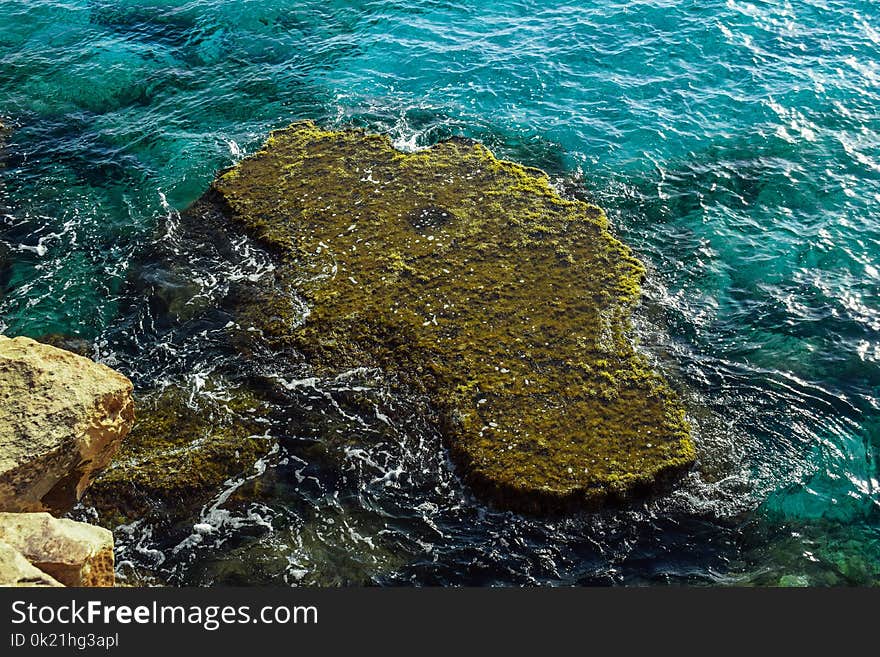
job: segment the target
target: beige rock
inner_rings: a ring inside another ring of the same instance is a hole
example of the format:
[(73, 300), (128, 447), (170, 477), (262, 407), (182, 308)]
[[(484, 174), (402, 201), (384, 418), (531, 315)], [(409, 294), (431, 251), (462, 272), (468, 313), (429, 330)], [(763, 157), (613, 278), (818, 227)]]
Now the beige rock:
[(131, 428), (134, 417), (131, 382), (122, 375), (105, 366), (63, 350), (22, 337), (12, 338), (0, 336), (0, 511), (50, 511), (57, 514), (67, 511), (78, 501), (96, 473), (106, 466)]
[(0, 541), (0, 587), (18, 587), (35, 586), (58, 587), (64, 586), (46, 573), (33, 566), (20, 552), (5, 542)]
[(58, 519), (42, 513), (0, 513), (0, 539), (20, 552), (32, 564), (66, 586), (113, 586), (115, 582), (114, 571), (113, 540), (112, 533), (105, 529), (67, 519)]

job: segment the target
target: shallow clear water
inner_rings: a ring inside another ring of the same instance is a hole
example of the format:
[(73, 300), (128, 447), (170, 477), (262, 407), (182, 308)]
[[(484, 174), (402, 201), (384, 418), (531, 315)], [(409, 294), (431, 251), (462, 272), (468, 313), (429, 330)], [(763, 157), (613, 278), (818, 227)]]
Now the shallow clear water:
[[(307, 117), (329, 126), (357, 125), (391, 134), (400, 148), (419, 148), (454, 134), (477, 138), (505, 157), (541, 168), (607, 209), (614, 229), (650, 267), (638, 323), (642, 344), (685, 398), (698, 440), (699, 464), (675, 494), (630, 508), (542, 521), (493, 511), (472, 498), (456, 479), (420, 400), (393, 397), (379, 372), (352, 372), (333, 380), (310, 379), (308, 369), (261, 373), (287, 383), (288, 396), (267, 429), (279, 446), (246, 480), (230, 482), (201, 513), (211, 534), (170, 533), (141, 524), (116, 531), (122, 572), (178, 583), (656, 583), (863, 584), (880, 582), (880, 498), (877, 461), (880, 433), (880, 11), (870, 0), (575, 2), (372, 2), (7, 0), (0, 5), (0, 119), (10, 128), (0, 160), (0, 331), (35, 336), (61, 332), (91, 341), (96, 356), (131, 375), (142, 390), (169, 383), (198, 387), (209, 372), (235, 370), (235, 358), (216, 344), (227, 281), (261, 272), (264, 256), (246, 242), (223, 254), (191, 243), (175, 216), (206, 189), (215, 171), (257, 148), (268, 130)], [(140, 302), (137, 290), (174, 287), (174, 262), (201, 299), (192, 316), (171, 322)]]

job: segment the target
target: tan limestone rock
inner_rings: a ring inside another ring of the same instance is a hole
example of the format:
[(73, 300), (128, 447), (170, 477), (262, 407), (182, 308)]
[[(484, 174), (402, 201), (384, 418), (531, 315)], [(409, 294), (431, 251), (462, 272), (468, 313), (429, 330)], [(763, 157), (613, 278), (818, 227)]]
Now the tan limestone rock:
[(59, 514), (68, 510), (78, 501), (96, 473), (105, 467), (132, 426), (134, 415), (131, 381), (110, 368), (69, 352), (24, 337), (10, 338), (0, 335), (0, 511), (49, 511)]
[(42, 513), (0, 513), (0, 539), (19, 552), (33, 565), (67, 586), (103, 587), (115, 585), (112, 533), (106, 529), (67, 519), (58, 519)]
[(0, 541), (0, 587), (23, 587), (36, 586), (59, 587), (64, 586), (53, 578), (31, 564), (21, 553), (5, 542)]

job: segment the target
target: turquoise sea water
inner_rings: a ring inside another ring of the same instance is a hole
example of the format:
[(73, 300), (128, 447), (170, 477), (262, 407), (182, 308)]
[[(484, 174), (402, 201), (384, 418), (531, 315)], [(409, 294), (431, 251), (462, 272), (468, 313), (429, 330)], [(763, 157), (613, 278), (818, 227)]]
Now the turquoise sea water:
[[(878, 584), (880, 575), (880, 6), (869, 0), (554, 2), (341, 2), (100, 0), (0, 1), (0, 120), (8, 126), (0, 168), (0, 331), (10, 335), (60, 333), (89, 340), (95, 356), (131, 375), (141, 389), (181, 380), (198, 389), (200, 377), (214, 366), (207, 321), (145, 322), (130, 281), (167, 281), (152, 258), (158, 242), (177, 249), (175, 214), (205, 191), (215, 171), (257, 148), (269, 130), (302, 118), (390, 133), (400, 148), (418, 148), (455, 134), (477, 138), (502, 156), (547, 170), (562, 186), (606, 207), (614, 231), (634, 249), (650, 270), (637, 323), (642, 345), (685, 398), (698, 440), (699, 464), (673, 495), (630, 508), (541, 521), (492, 511), (467, 495), (439, 450), (437, 434), (420, 416), (402, 413), (390, 428), (345, 409), (346, 393), (357, 388), (381, 402), (388, 391), (367, 375), (296, 385), (301, 418), (270, 427), (281, 447), (256, 476), (272, 494), (246, 507), (234, 507), (222, 490), (200, 519), (216, 529), (208, 537), (141, 526), (117, 531), (121, 568), (175, 583), (539, 583)], [(296, 441), (298, 433), (322, 434), (321, 427), (381, 437), (318, 459)], [(190, 258), (191, 276), (208, 308), (221, 295), (229, 264)], [(260, 267), (244, 245), (238, 269)]]

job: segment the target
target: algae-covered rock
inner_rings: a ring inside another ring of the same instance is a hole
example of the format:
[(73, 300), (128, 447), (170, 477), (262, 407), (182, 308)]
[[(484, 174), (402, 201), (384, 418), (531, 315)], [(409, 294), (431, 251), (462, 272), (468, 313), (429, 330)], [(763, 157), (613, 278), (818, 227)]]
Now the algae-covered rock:
[[(639, 295), (643, 268), (627, 247), (609, 234), (605, 214), (596, 206), (561, 198), (542, 171), (499, 160), (480, 144), (456, 138), (415, 154), (396, 151), (386, 137), (355, 131), (327, 132), (306, 121), (273, 133), (262, 150), (218, 176), (211, 191), (189, 211), (189, 219), (223, 215), (273, 249), (280, 262), (274, 280), (241, 301), (238, 317), (242, 340), (259, 335), (278, 351), (292, 346), (325, 371), (379, 365), (408, 387), (427, 393), (442, 416), (447, 445), (470, 483), (502, 505), (528, 510), (590, 505), (648, 490), (686, 469), (695, 457), (681, 405), (663, 380), (632, 347), (629, 314)], [(299, 299), (310, 309), (303, 322)]]
[(261, 420), (261, 403), (252, 393), (235, 389), (212, 389), (218, 382), (210, 381), (200, 394), (179, 386), (170, 386), (162, 391), (144, 394), (138, 398), (138, 419), (122, 449), (112, 463), (92, 485), (83, 501), (98, 510), (101, 523), (110, 526), (144, 517), (175, 521), (191, 516), (220, 490), (226, 480), (250, 471), (256, 461), (272, 449), (272, 441), (264, 436), (266, 429)]

